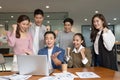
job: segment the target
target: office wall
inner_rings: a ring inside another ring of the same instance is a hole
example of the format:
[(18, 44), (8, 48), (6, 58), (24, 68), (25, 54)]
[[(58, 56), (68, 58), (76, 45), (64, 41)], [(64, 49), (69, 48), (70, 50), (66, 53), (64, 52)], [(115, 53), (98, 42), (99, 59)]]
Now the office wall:
[[(81, 29), (81, 25), (91, 25), (91, 23), (89, 21), (91, 20), (88, 20), (89, 23), (86, 22), (85, 24), (81, 24), (80, 17), (81, 16), (74, 16), (73, 14), (69, 13), (69, 17), (73, 18), (74, 22), (74, 25), (72, 30), (75, 32), (82, 32)], [(116, 39), (116, 41), (120, 41), (120, 24), (116, 24), (118, 25), (114, 25), (114, 31)], [(91, 17), (92, 17), (92, 16), (91, 15)]]
[(115, 31), (116, 41), (120, 41), (120, 24), (116, 24), (118, 25), (115, 25)]
[(7, 40), (6, 36), (6, 32), (4, 28), (5, 27), (0, 27), (0, 41), (1, 45), (0, 43), (0, 48), (8, 48)]
[(78, 33), (78, 32), (81, 33), (81, 25), (82, 25), (80, 20), (80, 16), (76, 16), (72, 13), (68, 12), (70, 13), (68, 14), (70, 18), (72, 18), (74, 20), (74, 24), (72, 30), (73, 32)]

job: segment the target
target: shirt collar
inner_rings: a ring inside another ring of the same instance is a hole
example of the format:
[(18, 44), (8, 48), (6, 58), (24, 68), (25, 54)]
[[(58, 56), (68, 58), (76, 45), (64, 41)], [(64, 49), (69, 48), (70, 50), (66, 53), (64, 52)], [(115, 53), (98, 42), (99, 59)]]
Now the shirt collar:
[(78, 52), (76, 48), (74, 48), (72, 52), (79, 53), (83, 47), (84, 49), (85, 47), (81, 45), (78, 50)]
[(33, 24), (35, 25), (33, 26), (42, 27), (42, 25), (38, 26), (40, 25), (38, 25), (34, 22)]
[(96, 34), (100, 35), (102, 31), (101, 30)]

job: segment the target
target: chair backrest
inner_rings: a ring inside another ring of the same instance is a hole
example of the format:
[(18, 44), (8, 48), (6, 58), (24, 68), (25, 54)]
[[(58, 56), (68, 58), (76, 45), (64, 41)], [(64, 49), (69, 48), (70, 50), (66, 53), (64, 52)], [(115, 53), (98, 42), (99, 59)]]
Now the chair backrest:
[(4, 64), (5, 62), (4, 56), (1, 54), (0, 55), (0, 64)]

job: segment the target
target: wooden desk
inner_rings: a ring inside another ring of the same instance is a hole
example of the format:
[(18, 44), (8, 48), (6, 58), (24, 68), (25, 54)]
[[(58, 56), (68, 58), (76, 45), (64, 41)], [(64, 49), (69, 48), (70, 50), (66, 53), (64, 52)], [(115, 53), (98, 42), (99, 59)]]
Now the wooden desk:
[(2, 55), (5, 57), (13, 57), (14, 54), (12, 53), (6, 53)]
[(115, 44), (120, 44), (120, 41), (116, 41), (118, 42), (115, 42)]
[[(68, 71), (74, 74), (76, 73), (74, 72), (78, 72), (81, 71), (79, 72), (84, 71), (91, 71), (95, 73), (101, 77), (102, 78), (90, 78), (86, 79), (76, 78), (73, 80), (120, 80), (120, 72), (108, 69), (100, 67), (92, 67), (88, 68), (69, 68)], [(44, 76), (32, 76), (32, 77), (27, 80), (37, 80), (42, 77)], [(9, 75), (14, 73), (11, 72), (0, 72), (0, 76), (5, 75)], [(53, 72), (62, 72), (60, 70), (56, 70)]]

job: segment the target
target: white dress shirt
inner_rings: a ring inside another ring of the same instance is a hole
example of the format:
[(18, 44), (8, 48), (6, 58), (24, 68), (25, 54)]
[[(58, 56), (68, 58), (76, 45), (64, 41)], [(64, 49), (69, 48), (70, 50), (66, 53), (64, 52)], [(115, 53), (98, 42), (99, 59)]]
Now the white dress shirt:
[(103, 43), (107, 50), (110, 51), (111, 51), (115, 43), (115, 37), (112, 32), (113, 31), (109, 30), (108, 31), (102, 34), (103, 38)]
[(102, 31), (99, 31), (97, 34), (94, 45), (94, 49), (96, 54), (98, 55), (99, 54), (98, 50), (99, 52), (98, 44), (98, 40), (99, 42), (100, 35)]
[(53, 49), (52, 47), (52, 49), (48, 49), (48, 61), (49, 69), (53, 69), (52, 64), (51, 57)]
[(34, 23), (29, 27), (29, 32), (30, 32), (33, 38), (33, 52), (36, 56), (38, 54), (38, 50), (43, 48), (45, 44), (44, 43), (44, 34), (46, 31), (46, 27), (43, 25), (39, 26)]
[[(102, 37), (103, 35), (103, 43), (105, 47), (108, 51), (111, 51), (115, 43), (115, 37), (112, 32), (111, 30), (106, 31), (108, 32), (103, 32)], [(102, 31), (99, 31), (96, 37), (94, 45), (94, 49), (96, 54), (99, 54), (98, 43), (98, 41), (100, 37)]]
[(35, 33), (33, 43), (33, 51), (36, 56), (38, 54), (39, 46), (39, 31), (40, 27), (38, 26), (36, 26), (35, 29)]

